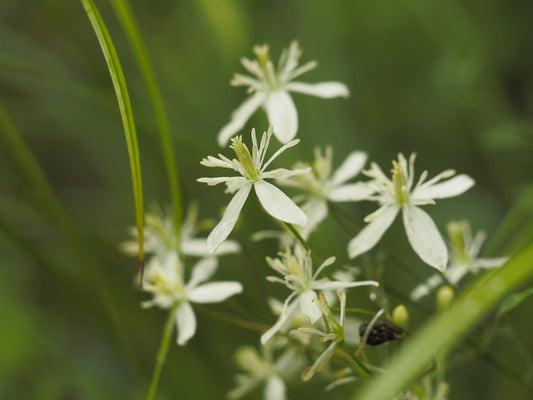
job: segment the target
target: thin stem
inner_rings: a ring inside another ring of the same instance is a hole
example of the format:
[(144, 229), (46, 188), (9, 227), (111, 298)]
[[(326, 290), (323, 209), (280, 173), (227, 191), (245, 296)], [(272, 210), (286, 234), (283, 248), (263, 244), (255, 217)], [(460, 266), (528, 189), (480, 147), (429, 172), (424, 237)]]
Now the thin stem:
[(264, 324), (248, 321), (230, 314), (221, 312), (215, 311), (203, 306), (195, 305), (195, 309), (209, 316), (214, 318), (231, 324), (242, 328), (250, 330), (263, 332), (268, 330), (269, 326)]
[(300, 244), (304, 249), (306, 252), (311, 253), (311, 250), (305, 239), (304, 239), (292, 224), (287, 223), (283, 221), (280, 221), (280, 224), (288, 230)]
[(157, 357), (157, 360), (152, 379), (147, 397), (147, 400), (153, 400), (155, 397), (161, 372), (165, 361), (169, 346), (172, 335), (174, 324), (174, 316), (177, 306), (174, 306), (169, 313), (165, 324), (164, 331), (161, 342)]
[(356, 357), (352, 357), (352, 355), (341, 347), (342, 346), (337, 346), (335, 350), (339, 357), (345, 360), (351, 366), (353, 370), (361, 376), (365, 378), (370, 378), (372, 375), (370, 371), (363, 362)]

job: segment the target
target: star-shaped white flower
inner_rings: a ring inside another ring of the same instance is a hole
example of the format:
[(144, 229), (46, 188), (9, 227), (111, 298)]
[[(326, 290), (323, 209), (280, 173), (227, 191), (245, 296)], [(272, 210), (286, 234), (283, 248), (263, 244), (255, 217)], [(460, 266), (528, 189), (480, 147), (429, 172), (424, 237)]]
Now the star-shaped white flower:
[(284, 50), (280, 58), (277, 71), (270, 59), (268, 45), (253, 47), (258, 60), (241, 59), (242, 64), (254, 77), (236, 74), (231, 82), (232, 86), (248, 86), (248, 92), (253, 94), (232, 113), (231, 121), (221, 129), (218, 135), (218, 142), (220, 146), (224, 146), (230, 138), (243, 128), (246, 122), (259, 107), (263, 107), (267, 114), (269, 122), (273, 127), (275, 135), (281, 143), (287, 143), (295, 137), (298, 127), (298, 115), (294, 104), (289, 92), (297, 92), (324, 98), (346, 97), (350, 94), (347, 86), (339, 82), (327, 82), (312, 84), (294, 81), (296, 77), (316, 67), (317, 63), (312, 61), (298, 67), (298, 60), (302, 54), (297, 42), (293, 41), (288, 49)]
[[(332, 172), (332, 147), (327, 146), (323, 155), (319, 148), (315, 148), (315, 160), (312, 164), (310, 173), (292, 177), (288, 179), (280, 180), (280, 184), (300, 188), (308, 193), (302, 196), (305, 200), (301, 207), (308, 217), (308, 222), (305, 227), (299, 230), (300, 234), (307, 239), (310, 234), (327, 215), (328, 211), (328, 202), (339, 202), (356, 201), (365, 199), (374, 192), (368, 185), (359, 183), (345, 183), (360, 173), (367, 159), (367, 154), (361, 151), (351, 152), (338, 169)], [(303, 163), (298, 163), (294, 168), (302, 168), (309, 166)]]
[(316, 291), (329, 291), (367, 285), (378, 286), (378, 282), (372, 281), (349, 282), (345, 281), (332, 281), (326, 278), (318, 278), (319, 274), (327, 267), (334, 263), (336, 257), (330, 257), (321, 264), (314, 274), (312, 270), (312, 261), (310, 255), (301, 251), (297, 251), (293, 254), (288, 248), (285, 252), (280, 254), (281, 258), (274, 259), (267, 257), (268, 264), (275, 270), (283, 276), (283, 279), (278, 277), (272, 276), (266, 278), (270, 281), (278, 282), (288, 287), (293, 292), (285, 299), (281, 314), (277, 321), (267, 332), (262, 335), (261, 340), (262, 344), (266, 343), (279, 331), (289, 324), (298, 311), (298, 306), (303, 314), (307, 316), (312, 324), (316, 322), (322, 315), (321, 311), (315, 300), (317, 297)]
[(464, 174), (456, 176), (444, 182), (439, 182), (456, 174), (454, 170), (446, 170), (426, 182), (427, 170), (422, 173), (415, 186), (414, 181), (414, 163), (416, 155), (412, 153), (408, 163), (403, 155), (399, 154), (397, 162), (393, 160), (392, 179), (388, 179), (376, 163), (372, 163), (370, 170), (363, 172), (374, 180), (367, 183), (374, 189), (374, 194), (366, 198), (380, 203), (380, 208), (365, 218), (365, 222), (370, 222), (348, 245), (348, 254), (353, 258), (373, 248), (401, 210), (405, 229), (409, 241), (414, 250), (424, 262), (441, 271), (445, 269), (448, 259), (446, 246), (435, 224), (429, 215), (417, 206), (431, 204), (435, 204), (434, 199), (454, 197), (468, 190), (475, 183), (472, 178)]
[(272, 131), (271, 126), (268, 131), (263, 134), (260, 145), (258, 147), (255, 130), (252, 130), (252, 155), (242, 140), (242, 135), (232, 138), (231, 148), (235, 151), (237, 158), (232, 160), (220, 154), (218, 158), (210, 156), (202, 160), (201, 164), (208, 167), (218, 167), (230, 169), (238, 172), (241, 176), (209, 178), (200, 178), (196, 180), (211, 186), (221, 183), (225, 183), (227, 187), (226, 193), (236, 193), (227, 207), (221, 220), (208, 236), (207, 243), (207, 249), (213, 253), (228, 236), (232, 230), (237, 220), (241, 210), (250, 192), (253, 187), (262, 206), (270, 215), (279, 220), (292, 224), (303, 226), (307, 223), (307, 218), (304, 212), (286, 195), (279, 189), (264, 180), (271, 178), (285, 178), (293, 175), (305, 173), (308, 169), (298, 170), (289, 170), (281, 168), (269, 171), (265, 170), (282, 152), (298, 143), (298, 138), (283, 146), (270, 157), (268, 161), (264, 162)]
[(231, 400), (238, 400), (257, 387), (264, 384), (264, 400), (287, 400), (285, 380), (296, 374), (299, 369), (303, 366), (303, 357), (302, 353), (291, 348), (285, 351), (276, 359), (273, 352), (279, 347), (277, 343), (261, 347), (261, 355), (253, 348), (249, 346), (242, 347), (238, 349), (235, 355), (235, 359), (239, 365), (246, 373), (237, 375), (236, 378), (237, 386), (229, 392), (227, 398)]
[[(479, 231), (473, 237), (470, 225), (467, 221), (459, 221), (457, 222), (451, 222), (447, 225), (447, 229), (450, 246), (450, 254), (451, 262), (444, 272), (448, 282), (456, 286), (463, 277), (468, 273), (477, 273), (485, 269), (492, 269), (502, 266), (508, 259), (508, 257), (490, 258), (478, 258), (481, 247), (486, 238), (485, 232)], [(417, 286), (410, 295), (411, 299), (415, 301), (427, 295), (443, 283), (443, 277), (439, 274), (434, 274), (423, 283)]]
[(152, 300), (142, 303), (143, 307), (157, 306), (164, 309), (170, 309), (175, 307), (175, 319), (177, 330), (177, 345), (185, 345), (194, 335), (196, 331), (196, 318), (191, 303), (205, 304), (221, 302), (234, 295), (243, 292), (241, 283), (233, 281), (227, 281), (204, 283), (215, 273), (217, 266), (217, 259), (213, 257), (204, 258), (197, 262), (193, 269), (189, 281), (185, 284), (183, 278), (183, 268), (178, 258), (174, 256), (166, 259), (164, 264), (160, 263), (158, 258), (154, 257), (151, 261), (152, 265), (146, 272), (143, 286), (144, 290), (153, 294)]

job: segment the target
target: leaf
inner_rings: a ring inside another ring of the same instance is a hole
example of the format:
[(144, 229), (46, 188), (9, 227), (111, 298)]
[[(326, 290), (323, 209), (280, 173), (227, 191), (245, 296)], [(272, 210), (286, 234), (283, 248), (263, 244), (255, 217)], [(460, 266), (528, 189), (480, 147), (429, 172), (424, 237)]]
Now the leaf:
[(496, 319), (498, 319), (520, 305), (520, 304), (530, 296), (533, 295), (533, 288), (529, 288), (525, 290), (514, 294), (509, 296), (503, 301), (498, 310), (496, 314)]

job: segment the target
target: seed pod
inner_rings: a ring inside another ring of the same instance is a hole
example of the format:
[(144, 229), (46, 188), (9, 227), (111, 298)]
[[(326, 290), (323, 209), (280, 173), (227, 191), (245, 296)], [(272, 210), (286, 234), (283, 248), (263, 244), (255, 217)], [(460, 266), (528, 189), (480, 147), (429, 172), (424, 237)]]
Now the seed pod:
[[(383, 343), (388, 341), (397, 340), (402, 338), (404, 334), (403, 330), (399, 327), (388, 321), (384, 321), (378, 320), (372, 327), (368, 335), (366, 343), (370, 345), (379, 345)], [(364, 321), (359, 328), (359, 334), (362, 339), (365, 333), (370, 321)]]

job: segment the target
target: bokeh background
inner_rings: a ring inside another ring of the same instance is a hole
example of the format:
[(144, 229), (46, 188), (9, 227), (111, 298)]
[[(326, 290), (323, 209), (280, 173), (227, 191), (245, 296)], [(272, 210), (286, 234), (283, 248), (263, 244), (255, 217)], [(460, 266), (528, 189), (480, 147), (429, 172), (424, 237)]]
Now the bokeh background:
[[(229, 199), (221, 190), (196, 183), (196, 178), (214, 174), (198, 164), (205, 155), (218, 153), (216, 134), (245, 96), (244, 89), (228, 85), (233, 72), (244, 72), (238, 59), (251, 56), (253, 44), (269, 43), (274, 61), (293, 38), (303, 47), (303, 62), (316, 58), (320, 66), (302, 77), (302, 81), (340, 80), (352, 90), (350, 99), (323, 100), (296, 94), (293, 98), (299, 111), (301, 144), (282, 156), (276, 165), (289, 166), (298, 159), (310, 160), (314, 146), (333, 145), (335, 166), (352, 150), (364, 150), (386, 170), (398, 152), (418, 152), (417, 170), (428, 169), (430, 176), (450, 167), (475, 177), (476, 186), (462, 197), (443, 201), (431, 212), (441, 230), (449, 219), (468, 218), (474, 229), (485, 229), (491, 238), (484, 255), (510, 254), (531, 240), (533, 229), (533, 24), (533, 3), (526, 0), (443, 1), (261, 1), (204, 0), (192, 1), (131, 1), (154, 64), (168, 112), (185, 204), (196, 199), (203, 218), (216, 218)], [(5, 123), (0, 132), (0, 399), (139, 399), (145, 396), (166, 315), (162, 310), (142, 310), (138, 304), (148, 296), (135, 289), (136, 260), (119, 253), (118, 244), (128, 238), (127, 227), (135, 223), (129, 164), (119, 112), (109, 75), (95, 36), (79, 2), (54, 0), (15, 1), (0, 1), (0, 102), (33, 153), (68, 219), (62, 220), (41, 189), (33, 184), (5, 133)], [(239, 329), (200, 312), (198, 333), (186, 348), (172, 346), (160, 381), (159, 399), (221, 399), (233, 385), (232, 376), (238, 371), (231, 357), (240, 344), (258, 345), (259, 333)], [(503, 319), (504, 329), (490, 345), (491, 354), (520, 372), (519, 378), (468, 352), (449, 367), (450, 399), (531, 399), (531, 394), (517, 380), (531, 378), (533, 341), (532, 300), (527, 300)], [(239, 298), (213, 308), (269, 324), (275, 320), (266, 310), (265, 297), (275, 295), (283, 299), (287, 292), (263, 280), (268, 271), (263, 256), (275, 254), (275, 243), (248, 243), (250, 233), (275, 226), (252, 200), (232, 237), (243, 242), (243, 254), (223, 258), (216, 278), (242, 280), (246, 289)], [(145, 201), (165, 206), (170, 203), (156, 125), (144, 83), (119, 21), (107, 1), (97, 1), (123, 63), (138, 128)], [(336, 255), (341, 264), (347, 261), (345, 245), (350, 237), (329, 220), (311, 242), (318, 255)], [(411, 252), (398, 220), (385, 239), (423, 277), (431, 273)], [(385, 275), (399, 293), (408, 293), (416, 283), (412, 276), (387, 264)], [(309, 385), (296, 384), (289, 389), (289, 398), (324, 398), (320, 379)], [(344, 210), (360, 220), (373, 206), (347, 204)], [(264, 113), (258, 112), (245, 128), (267, 129)], [(328, 399), (343, 399), (354, 387), (327, 393)], [(411, 310), (415, 326), (429, 316), (415, 308)], [(472, 340), (481, 340), (484, 325), (471, 332)], [(394, 305), (403, 299), (390, 296)], [(249, 398), (261, 398), (260, 390)], [(356, 293), (349, 301), (359, 301)]]

